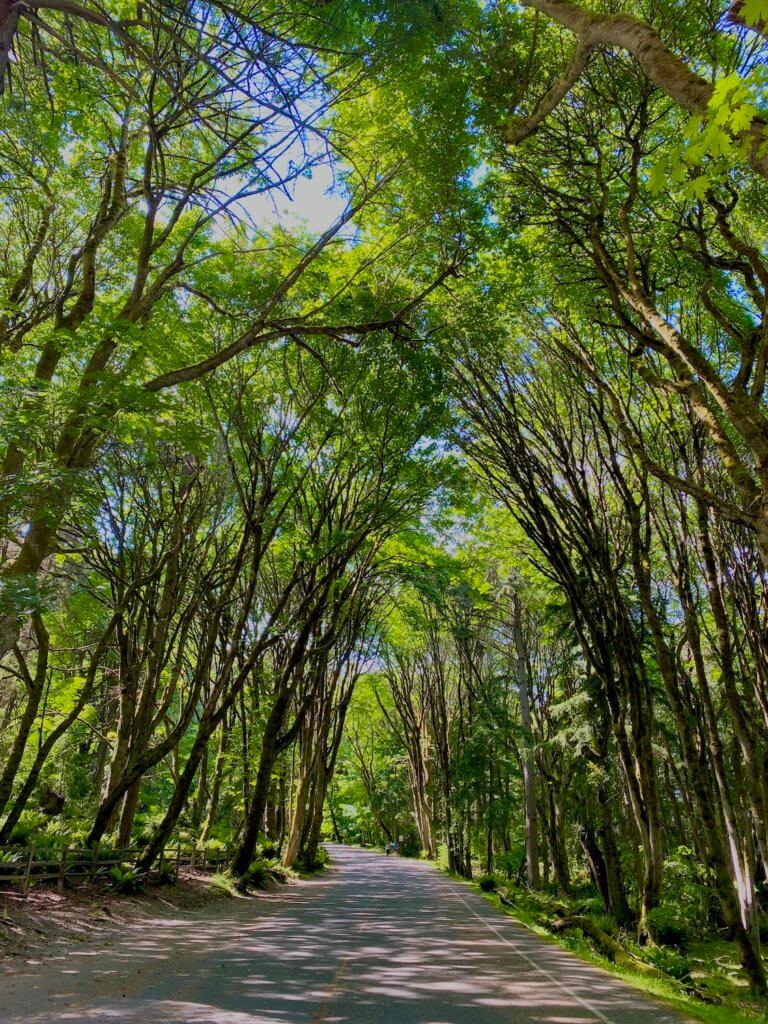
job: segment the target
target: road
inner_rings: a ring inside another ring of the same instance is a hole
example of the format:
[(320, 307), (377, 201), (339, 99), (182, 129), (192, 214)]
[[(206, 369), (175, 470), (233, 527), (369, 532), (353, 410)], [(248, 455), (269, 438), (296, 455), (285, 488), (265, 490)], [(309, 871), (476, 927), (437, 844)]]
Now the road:
[(5, 1024), (114, 1024), (125, 1021), (146, 1024), (472, 1024), (593, 1024), (682, 1024), (682, 1019), (610, 976), (532, 934), (467, 888), (447, 879), (428, 865), (360, 850), (332, 846), (334, 866), (322, 879), (290, 888), (275, 900), (238, 900), (179, 917), (158, 919), (100, 945), (77, 947), (36, 964), (25, 964), (0, 987), (0, 1020)]

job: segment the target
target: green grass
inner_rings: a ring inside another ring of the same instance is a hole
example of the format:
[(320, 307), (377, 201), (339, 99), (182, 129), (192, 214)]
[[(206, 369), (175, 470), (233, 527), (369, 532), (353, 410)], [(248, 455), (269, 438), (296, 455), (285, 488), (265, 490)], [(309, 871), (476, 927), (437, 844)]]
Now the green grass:
[(241, 896), (236, 887), (234, 878), (227, 872), (220, 872), (209, 876), (206, 880), (207, 886), (211, 889), (222, 892), (233, 898)]
[(733, 944), (719, 938), (705, 939), (690, 943), (686, 952), (692, 963), (692, 978), (697, 987), (719, 1003), (714, 1006), (686, 990), (683, 985), (671, 978), (646, 974), (614, 963), (599, 953), (581, 933), (554, 935), (544, 924), (552, 915), (551, 899), (514, 891), (515, 907), (507, 907), (501, 901), (501, 893), (482, 892), (477, 883), (452, 875), (454, 879), (472, 888), (503, 913), (507, 914), (549, 943), (561, 946), (588, 963), (598, 966), (651, 997), (661, 1001), (684, 1016), (708, 1024), (754, 1024), (766, 1021), (766, 1007), (750, 995), (748, 987), (740, 971)]

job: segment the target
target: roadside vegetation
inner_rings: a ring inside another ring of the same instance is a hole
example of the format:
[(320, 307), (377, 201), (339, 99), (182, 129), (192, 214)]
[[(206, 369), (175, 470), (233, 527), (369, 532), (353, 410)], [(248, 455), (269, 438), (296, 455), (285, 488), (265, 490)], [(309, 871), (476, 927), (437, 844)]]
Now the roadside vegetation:
[(475, 884), (489, 901), (543, 938), (557, 943), (582, 959), (608, 970), (650, 996), (670, 1005), (689, 1018), (713, 1024), (747, 1024), (764, 1019), (764, 1004), (750, 993), (740, 970), (738, 951), (728, 938), (694, 934), (678, 917), (655, 946), (640, 946), (632, 932), (617, 928), (615, 921), (605, 913), (602, 903), (587, 886), (581, 894), (574, 893), (565, 900), (552, 893), (535, 892), (491, 876), (482, 876)]

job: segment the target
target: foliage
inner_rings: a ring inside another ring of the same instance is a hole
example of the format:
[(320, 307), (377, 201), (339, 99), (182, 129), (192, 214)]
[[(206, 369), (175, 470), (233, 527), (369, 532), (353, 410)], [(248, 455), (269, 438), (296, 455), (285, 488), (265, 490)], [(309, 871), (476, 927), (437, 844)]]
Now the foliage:
[(271, 870), (271, 865), (265, 859), (259, 858), (252, 862), (243, 878), (243, 882), (248, 886), (257, 889), (264, 889), (273, 878)]
[(156, 873), (156, 879), (159, 884), (163, 885), (174, 884), (177, 880), (177, 873), (175, 865), (172, 861), (167, 860), (163, 860), (158, 866)]
[(146, 881), (145, 874), (134, 866), (128, 863), (124, 863), (120, 865), (115, 865), (110, 869), (109, 874), (115, 889), (122, 895), (134, 895), (139, 893), (143, 890)]
[(258, 889), (264, 889), (272, 882), (285, 883), (290, 879), (292, 872), (278, 861), (262, 855), (253, 860), (243, 879), (246, 886)]
[(303, 858), (298, 862), (298, 866), (303, 873), (313, 874), (321, 872), (327, 867), (330, 857), (327, 850), (321, 847), (317, 850), (315, 855), (310, 858)]
[(686, 942), (690, 937), (690, 929), (680, 906), (662, 904), (649, 911), (648, 918), (648, 925), (652, 935), (657, 942), (664, 945), (685, 946)]
[(237, 897), (238, 888), (235, 881), (229, 872), (220, 872), (212, 875), (207, 878), (207, 884), (213, 889), (223, 893), (231, 898)]
[[(768, 993), (759, 939), (768, 856), (768, 525), (768, 283), (765, 1), (669, 3), (345, 3), (313, 18), (291, 1), (250, 12), (203, 1), (192, 9), (94, 21), (79, 11), (13, 6), (11, 51), (0, 53), (0, 426), (0, 845), (142, 847), (137, 868), (117, 868), (115, 885), (138, 885), (172, 842), (221, 855), (236, 841), (232, 872), (256, 887), (285, 874), (284, 865), (323, 866), (322, 835), (423, 853), (542, 921), (559, 907), (582, 921), (566, 941), (589, 956), (588, 925), (692, 986), (680, 947), (730, 934), (751, 988)], [(306, 223), (275, 206), (334, 182)]]
[(691, 963), (689, 958), (672, 949), (662, 947), (653, 948), (647, 952), (647, 959), (658, 969), (679, 981), (689, 981), (691, 970)]
[(32, 842), (38, 843), (42, 837), (42, 832), (48, 821), (46, 816), (37, 812), (24, 811), (19, 819), (9, 837), (9, 843), (16, 845), (28, 845)]

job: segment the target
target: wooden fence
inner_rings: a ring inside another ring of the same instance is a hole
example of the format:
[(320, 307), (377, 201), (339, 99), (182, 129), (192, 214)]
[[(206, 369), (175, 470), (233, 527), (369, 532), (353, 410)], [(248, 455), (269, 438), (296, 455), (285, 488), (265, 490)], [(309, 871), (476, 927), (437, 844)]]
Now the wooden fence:
[[(63, 890), (66, 879), (73, 878), (92, 881), (107, 874), (115, 866), (135, 861), (141, 851), (137, 848), (129, 848), (106, 850), (98, 847), (81, 849), (64, 846), (59, 849), (36, 847), (33, 843), (28, 847), (0, 847), (0, 884), (19, 883), (22, 892), (26, 892), (31, 884), (44, 881), (56, 881), (59, 893)], [(165, 850), (158, 861), (158, 872), (162, 873), (167, 867), (175, 868), (177, 873), (183, 867), (201, 871), (218, 871), (229, 863), (229, 855), (222, 853), (214, 856), (192, 848), (183, 849), (179, 844), (178, 848)]]

